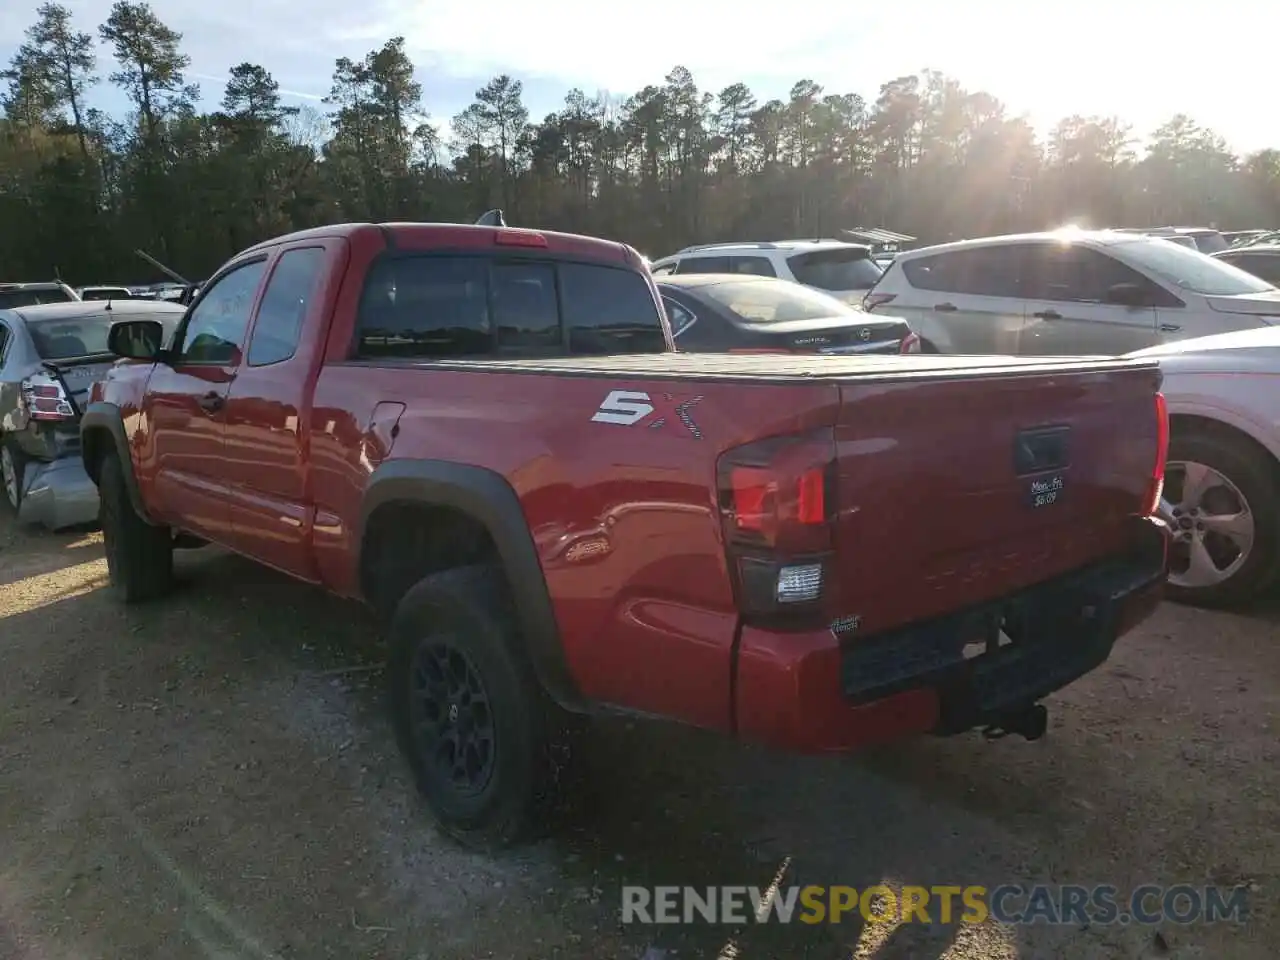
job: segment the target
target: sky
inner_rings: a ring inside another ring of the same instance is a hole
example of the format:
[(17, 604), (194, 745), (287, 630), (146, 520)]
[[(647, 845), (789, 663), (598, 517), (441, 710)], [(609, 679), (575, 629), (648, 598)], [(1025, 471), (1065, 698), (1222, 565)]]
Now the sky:
[[(795, 81), (809, 77), (831, 92), (856, 92), (873, 102), (882, 82), (930, 67), (955, 77), (965, 88), (989, 91), (1044, 131), (1066, 114), (1120, 115), (1142, 136), (1176, 112), (1187, 113), (1242, 152), (1280, 145), (1280, 116), (1270, 95), (1280, 4), (1213, 4), (1202, 0), (1076, 0), (1062, 4), (1030, 0), (882, 0), (811, 0), (805, 5), (695, 0), (672, 6), (603, 4), (596, 0), (488, 0), (482, 5), (446, 0), (152, 0), (157, 16), (184, 35), (182, 48), (192, 59), (187, 78), (201, 85), (205, 109), (218, 103), (227, 69), (245, 60), (262, 64), (276, 77), (288, 103), (321, 109), (336, 57), (359, 58), (394, 36), (404, 36), (423, 88), (425, 107), (439, 124), (467, 106), (477, 88), (500, 72), (522, 81), (532, 120), (558, 109), (571, 86), (625, 97), (680, 65), (689, 67), (700, 87), (714, 92), (735, 81), (747, 82), (759, 98), (784, 97)], [(0, 58), (7, 63), (33, 18), (37, 0), (5, 0), (0, 5)], [(93, 33), (108, 13), (111, 0), (64, 0), (82, 29)], [(116, 114), (126, 109), (122, 98), (104, 82), (92, 94), (92, 104)], [(112, 68), (108, 51), (99, 51), (102, 74)]]

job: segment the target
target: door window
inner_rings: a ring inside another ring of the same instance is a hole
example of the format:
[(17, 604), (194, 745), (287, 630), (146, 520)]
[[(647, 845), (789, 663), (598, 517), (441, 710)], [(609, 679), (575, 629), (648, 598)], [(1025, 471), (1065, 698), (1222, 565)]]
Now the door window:
[(314, 295), (324, 258), (324, 248), (316, 247), (289, 250), (282, 254), (276, 264), (263, 295), (248, 352), (249, 366), (264, 366), (290, 359), (296, 351), (307, 309)]
[(1026, 246), (1023, 256), (1022, 277), (1023, 290), (1027, 299), (1066, 302), (1107, 303), (1107, 290), (1118, 284), (1137, 285), (1147, 292), (1147, 302), (1153, 302), (1158, 289), (1146, 278), (1103, 252), (1072, 244), (1046, 243)]
[(751, 256), (731, 257), (730, 267), (732, 273), (746, 274), (770, 277), (776, 277), (776, 272), (771, 262), (766, 257)]
[(216, 280), (193, 308), (188, 317), (177, 359), (181, 363), (229, 366), (238, 363), (254, 299), (265, 269), (265, 260), (259, 260), (236, 268)]
[(904, 262), (902, 266), (908, 281), (919, 289), (939, 292), (1010, 298), (1020, 298), (1019, 259), (1020, 247), (1014, 244), (962, 249)]
[(704, 256), (706, 257), (689, 257), (681, 260), (675, 273), (680, 274), (730, 273), (731, 269), (730, 258), (726, 257)]
[(670, 263), (664, 265), (652, 268), (650, 273), (654, 276), (663, 276), (675, 273), (679, 263)]

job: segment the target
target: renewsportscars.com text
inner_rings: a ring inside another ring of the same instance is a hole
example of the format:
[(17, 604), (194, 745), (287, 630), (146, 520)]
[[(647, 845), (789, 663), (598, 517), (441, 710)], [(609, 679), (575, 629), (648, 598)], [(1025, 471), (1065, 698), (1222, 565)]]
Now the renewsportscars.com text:
[(991, 920), (1004, 924), (1133, 924), (1243, 922), (1248, 914), (1247, 892), (1243, 887), (1141, 885), (1126, 895), (1111, 885), (1003, 885), (995, 887), (950, 885), (889, 887), (813, 886), (762, 889), (748, 886), (695, 887), (622, 887), (622, 922), (651, 924), (780, 922), (833, 923), (856, 916), (870, 922), (979, 924)]

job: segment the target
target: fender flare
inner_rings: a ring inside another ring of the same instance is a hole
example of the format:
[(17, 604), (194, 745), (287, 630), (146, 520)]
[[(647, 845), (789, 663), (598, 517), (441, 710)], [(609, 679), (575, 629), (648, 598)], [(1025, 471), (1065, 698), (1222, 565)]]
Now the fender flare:
[(544, 573), (518, 495), (502, 475), (486, 468), (440, 460), (416, 459), (385, 461), (374, 470), (365, 489), (356, 541), (362, 551), (368, 520), (378, 507), (397, 501), (450, 507), (470, 516), (486, 528), (496, 546), (510, 586), (524, 641), (537, 677), (545, 692), (562, 708), (579, 712), (587, 707), (568, 668)]
[(89, 404), (82, 417), (80, 425), (81, 457), (87, 474), (97, 487), (100, 480), (98, 467), (104, 450), (114, 449), (122, 468), (124, 480), (133, 509), (138, 515), (149, 523), (153, 522), (146, 510), (137, 480), (121, 413), (117, 405), (102, 401)]

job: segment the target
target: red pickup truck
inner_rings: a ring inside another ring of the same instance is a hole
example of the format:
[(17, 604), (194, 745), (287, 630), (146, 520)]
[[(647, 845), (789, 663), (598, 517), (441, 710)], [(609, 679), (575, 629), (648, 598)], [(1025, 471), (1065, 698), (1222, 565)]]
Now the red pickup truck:
[(1156, 519), (1168, 427), (1155, 362), (1095, 359), (755, 356), (674, 353), (653, 281), (631, 247), (586, 237), (488, 226), (362, 223), (313, 229), (263, 243), (235, 257), (209, 280), (170, 339), (150, 320), (116, 323), (109, 342), (120, 359), (94, 390), (81, 426), (84, 463), (99, 488), (111, 587), (125, 603), (161, 595), (170, 583), (174, 547), (212, 542), (381, 611), (389, 619), (389, 698), (396, 734), (431, 810), (455, 836), (502, 844), (535, 823), (570, 715), (612, 710), (676, 720), (797, 751), (838, 752), (923, 732), (1044, 733), (1044, 697), (1104, 662), (1116, 638), (1155, 607), (1166, 575), (1166, 528)]

